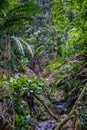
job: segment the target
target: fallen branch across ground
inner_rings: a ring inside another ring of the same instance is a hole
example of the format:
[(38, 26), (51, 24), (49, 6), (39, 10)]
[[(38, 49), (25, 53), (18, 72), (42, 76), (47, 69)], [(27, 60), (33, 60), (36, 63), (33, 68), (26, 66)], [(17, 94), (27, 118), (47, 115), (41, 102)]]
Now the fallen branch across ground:
[(37, 96), (33, 94), (33, 97), (37, 99), (45, 108), (46, 112), (55, 119), (58, 120), (58, 118), (49, 108), (43, 100), (42, 100)]
[(76, 108), (77, 108), (78, 104), (78, 102), (82, 101), (86, 90), (87, 90), (87, 82), (80, 94), (78, 98), (72, 108), (70, 112), (65, 118), (65, 119), (60, 122), (56, 127), (54, 130), (61, 130), (61, 129), (66, 122), (71, 118), (72, 118), (72, 117), (74, 113)]
[(84, 70), (77, 74), (77, 79), (79, 79), (82, 75), (87, 74), (87, 68), (84, 69)]
[(55, 70), (59, 68), (68, 62), (73, 60), (81, 56), (87, 56), (86, 54), (78, 54), (74, 56), (67, 59), (61, 64), (60, 64), (55, 68), (53, 69)]

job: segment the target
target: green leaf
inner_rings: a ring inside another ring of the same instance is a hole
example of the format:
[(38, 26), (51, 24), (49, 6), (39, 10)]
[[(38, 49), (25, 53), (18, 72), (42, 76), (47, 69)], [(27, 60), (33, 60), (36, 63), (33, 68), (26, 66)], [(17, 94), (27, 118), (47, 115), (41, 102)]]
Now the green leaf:
[(4, 83), (2, 82), (4, 81), (0, 80), (0, 84)]
[(3, 79), (6, 80), (7, 79), (7, 75), (5, 74), (3, 74)]
[(15, 120), (16, 122), (20, 122), (20, 118), (18, 114), (15, 115)]

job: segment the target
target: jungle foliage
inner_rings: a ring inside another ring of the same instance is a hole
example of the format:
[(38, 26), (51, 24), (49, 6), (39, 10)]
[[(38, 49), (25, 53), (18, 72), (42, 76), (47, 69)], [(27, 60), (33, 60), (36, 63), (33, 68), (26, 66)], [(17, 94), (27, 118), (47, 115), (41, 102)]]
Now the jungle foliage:
[(87, 0), (30, 0), (0, 0), (0, 130), (38, 130), (41, 121), (43, 124), (43, 120), (50, 120), (54, 122), (52, 126), (47, 121), (47, 126), (40, 127), (44, 129), (65, 130), (87, 130)]

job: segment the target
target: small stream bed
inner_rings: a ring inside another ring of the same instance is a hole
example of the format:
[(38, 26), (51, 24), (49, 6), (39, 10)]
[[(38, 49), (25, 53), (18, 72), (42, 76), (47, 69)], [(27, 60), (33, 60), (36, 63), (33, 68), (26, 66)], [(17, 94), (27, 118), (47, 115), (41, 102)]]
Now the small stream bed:
[[(34, 126), (34, 130), (53, 130), (56, 125), (56, 121), (54, 119), (48, 118), (47, 120), (47, 118), (43, 120), (37, 120), (37, 121)], [(53, 102), (51, 105), (50, 109), (56, 114), (60, 113), (58, 114), (60, 115), (59, 120), (61, 119), (61, 115), (62, 113), (61, 112), (63, 111), (65, 104), (66, 103), (60, 101), (58, 102)]]
[(34, 130), (53, 130), (53, 129), (55, 126), (55, 121), (50, 119), (47, 119), (47, 120), (40, 122), (38, 122), (35, 126)]

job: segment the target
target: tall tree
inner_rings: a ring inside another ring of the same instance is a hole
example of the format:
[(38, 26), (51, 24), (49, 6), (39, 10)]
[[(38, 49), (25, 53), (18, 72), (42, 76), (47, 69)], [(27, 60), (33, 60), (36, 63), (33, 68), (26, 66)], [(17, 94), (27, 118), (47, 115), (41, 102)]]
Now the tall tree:
[[(31, 52), (31, 49), (28, 44), (21, 39), (17, 39), (14, 34), (14, 33), (17, 34), (18, 32), (19, 31), (27, 26), (31, 20), (34, 20), (34, 15), (41, 12), (39, 11), (41, 10), (39, 5), (35, 2), (26, 2), (22, 3), (18, 1), (20, 0), (13, 1), (15, 0), (8, 1), (10, 0), (3, 0), (5, 1), (1, 1), (0, 10), (0, 34), (1, 38), (5, 37), (4, 52), (3, 59), (5, 59), (5, 61), (11, 60), (11, 39), (14, 39), (15, 40), (17, 44), (19, 49), (23, 52), (23, 48), (21, 43), (23, 43), (28, 46), (27, 47)], [(12, 36), (13, 35), (15, 36)]]

